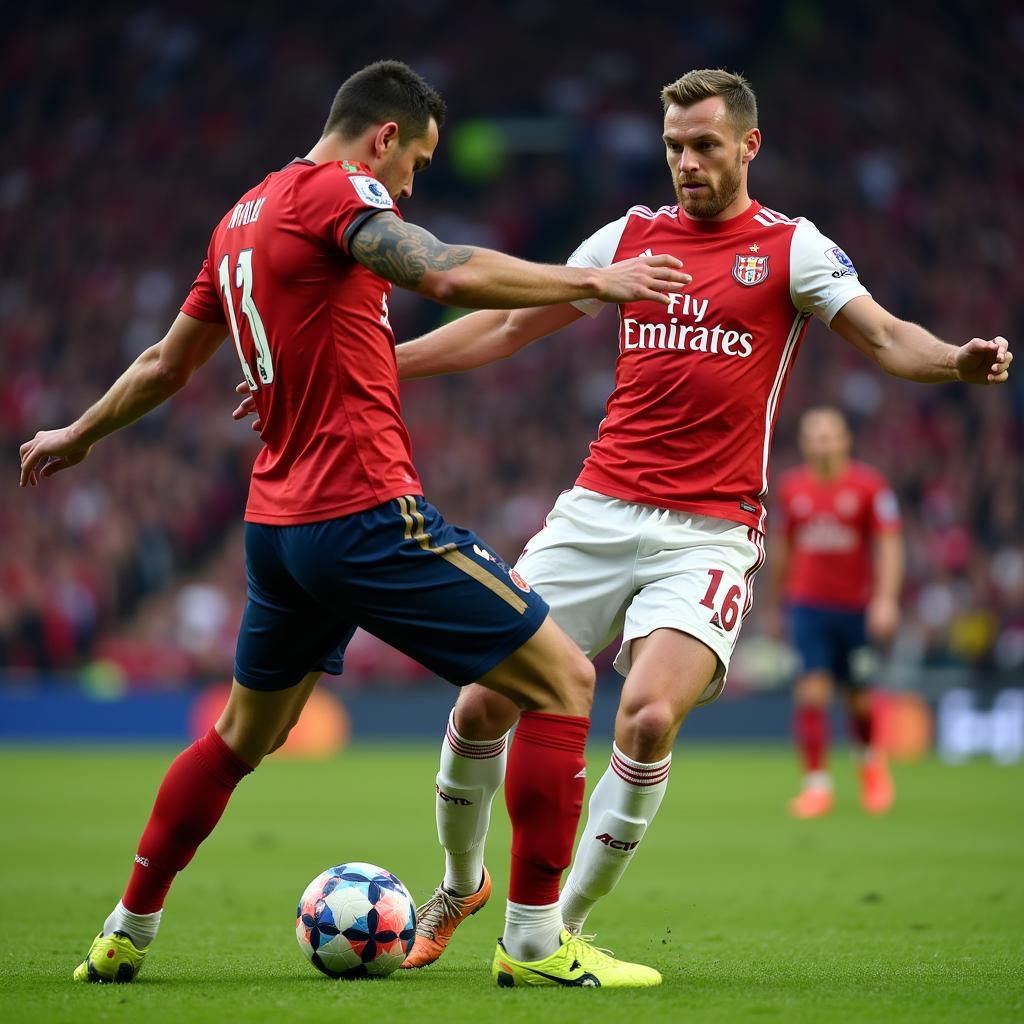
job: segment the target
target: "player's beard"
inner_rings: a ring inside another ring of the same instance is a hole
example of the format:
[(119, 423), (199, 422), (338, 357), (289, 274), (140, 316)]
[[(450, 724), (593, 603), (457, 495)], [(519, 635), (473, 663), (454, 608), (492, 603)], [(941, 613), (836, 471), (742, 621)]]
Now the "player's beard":
[(674, 186), (679, 204), (688, 216), (698, 219), (714, 219), (736, 199), (742, 184), (742, 165), (741, 154), (737, 154), (735, 166), (724, 169), (715, 184), (705, 180), (691, 181), (691, 185), (699, 182), (707, 187), (696, 194), (687, 193), (683, 187), (683, 183), (678, 178), (674, 179)]

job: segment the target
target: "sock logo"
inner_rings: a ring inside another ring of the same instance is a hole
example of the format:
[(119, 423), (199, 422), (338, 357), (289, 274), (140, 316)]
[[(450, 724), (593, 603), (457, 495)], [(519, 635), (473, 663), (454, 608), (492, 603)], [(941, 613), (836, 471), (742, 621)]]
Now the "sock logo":
[(624, 841), (616, 839), (608, 833), (604, 833), (595, 837), (599, 841), (610, 848), (623, 851), (633, 851), (639, 844), (639, 840), (635, 841)]
[(139, 865), (147, 868), (150, 866), (150, 862), (148, 858), (140, 856), (139, 854), (136, 854), (134, 858), (134, 862)]
[(439, 785), (435, 784), (435, 787), (438, 797), (447, 803), (452, 803), (458, 806), (471, 806), (473, 802), (464, 798), (452, 796), (442, 791)]

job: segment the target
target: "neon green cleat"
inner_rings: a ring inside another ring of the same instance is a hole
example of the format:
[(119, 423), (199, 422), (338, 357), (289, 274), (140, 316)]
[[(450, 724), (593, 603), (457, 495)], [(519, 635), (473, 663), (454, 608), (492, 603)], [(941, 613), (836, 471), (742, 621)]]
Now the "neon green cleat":
[(101, 934), (96, 937), (85, 959), (74, 971), (73, 980), (77, 982), (108, 983), (127, 983), (134, 980), (148, 952), (149, 947), (138, 949), (129, 936), (121, 932), (116, 932), (106, 938)]
[(582, 938), (563, 930), (559, 949), (543, 960), (527, 962), (517, 961), (510, 957), (499, 938), (492, 966), (492, 976), (499, 987), (550, 986), (587, 987), (649, 987), (661, 984), (662, 978), (659, 972), (649, 967), (616, 959)]

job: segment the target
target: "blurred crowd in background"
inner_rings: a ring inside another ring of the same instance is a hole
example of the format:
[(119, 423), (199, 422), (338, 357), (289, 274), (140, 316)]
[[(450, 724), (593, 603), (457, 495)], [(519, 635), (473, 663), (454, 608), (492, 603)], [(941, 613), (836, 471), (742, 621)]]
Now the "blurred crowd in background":
[[(1008, 82), (1024, 62), (1024, 11), (1014, 2), (991, 2), (983, 19), (965, 4), (734, 3), (723, 13), (535, 0), (472, 7), (449, 0), (399, 0), (386, 8), (248, 3), (244, 16), (212, 16), (202, 4), (84, 8), (42, 2), (13, 14), (0, 41), (0, 470), (0, 663), (9, 674), (87, 669), (161, 686), (228, 677), (244, 594), (240, 518), (258, 437), (230, 418), (239, 367), (227, 344), (173, 403), (99, 446), (86, 464), (24, 494), (16, 488), (18, 446), (38, 429), (66, 424), (95, 400), (138, 353), (163, 335), (199, 267), (212, 227), (241, 192), (313, 145), (340, 80), (373, 58), (407, 60), (447, 97), (450, 118), (435, 159), (402, 212), (448, 241), (489, 245), (530, 258), (560, 262), (589, 234), (633, 205), (674, 203), (660, 139), (660, 88), (690, 68), (723, 66), (746, 73), (758, 93), (764, 146), (751, 171), (751, 194), (777, 211), (809, 217), (851, 255), (865, 284), (884, 306), (956, 343), (1001, 334), (1024, 346), (1024, 170), (1011, 126), (1024, 120), (1024, 90)], [(795, 422), (809, 403), (835, 402), (851, 419), (859, 457), (885, 471), (899, 496), (906, 525), (908, 568), (896, 660), (922, 669), (961, 666), (982, 675), (1024, 667), (1024, 365), (1004, 388), (924, 387), (890, 379), (816, 322), (807, 337), (782, 408), (772, 465), (775, 475), (796, 461)], [(606, 312), (485, 371), (403, 385), (403, 402), (428, 498), (513, 560), (561, 490), (571, 486), (610, 393), (617, 344), (615, 312)], [(351, 646), (345, 682), (416, 679), (422, 669), (362, 634)], [(454, 313), (396, 290), (390, 318), (401, 341), (435, 326)], [(756, 644), (761, 627), (756, 601), (743, 641)]]

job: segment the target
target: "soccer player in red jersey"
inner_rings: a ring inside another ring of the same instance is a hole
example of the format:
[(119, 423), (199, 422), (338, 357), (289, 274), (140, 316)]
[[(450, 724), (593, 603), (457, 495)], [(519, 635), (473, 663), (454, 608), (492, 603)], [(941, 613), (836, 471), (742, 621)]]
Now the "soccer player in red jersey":
[(899, 514), (895, 496), (879, 471), (850, 459), (851, 438), (842, 414), (835, 408), (812, 408), (801, 417), (799, 441), (805, 464), (782, 475), (778, 485), (780, 524), (772, 552), (772, 611), (778, 623), (781, 600), (786, 601), (791, 639), (800, 657), (800, 674), (795, 686), (794, 736), (805, 768), (802, 792), (788, 805), (795, 818), (814, 818), (829, 812), (833, 803), (832, 782), (826, 770), (828, 738), (827, 710), (835, 684), (842, 688), (849, 709), (851, 734), (859, 750), (862, 806), (870, 813), (885, 813), (891, 806), (895, 796), (884, 753), (875, 743), (868, 675), (875, 665), (870, 644), (886, 644), (898, 625), (903, 556)]
[(263, 447), (256, 459), (245, 517), (248, 599), (239, 633), (232, 695), (213, 729), (174, 761), (160, 788), (126, 890), (75, 975), (76, 980), (131, 981), (156, 933), (167, 890), (219, 819), (236, 784), (285, 739), (322, 670), (339, 671), (345, 644), (360, 625), (459, 685), (478, 679), (523, 713), (510, 751), (506, 793), (513, 830), (509, 915), (496, 958), (514, 958), (533, 985), (651, 985), (661, 981), (656, 970), (618, 961), (563, 931), (557, 900), (561, 873), (569, 861), (583, 795), (583, 758), (594, 669), (547, 615), (547, 605), (472, 533), (448, 523), (423, 499), (399, 405), (397, 369), (388, 302), (392, 283), (458, 306), (513, 307), (589, 299), (667, 303), (666, 292), (689, 281), (674, 256), (645, 257), (607, 268), (543, 267), (484, 249), (450, 245), (400, 218), (394, 200), (412, 195), (414, 173), (429, 165), (445, 111), (442, 100), (419, 76), (399, 62), (378, 62), (350, 77), (337, 93), (323, 135), (307, 155), (268, 175), (231, 206), (213, 232), (205, 262), (168, 334), (139, 357), (99, 401), (68, 427), (40, 432), (20, 448), (22, 487), (82, 462), (96, 441), (134, 421), (176, 393), (230, 334), (261, 420)]
[[(548, 600), (554, 618), (590, 657), (623, 632), (615, 667), (625, 676), (610, 765), (593, 792), (587, 821), (561, 898), (565, 927), (578, 933), (594, 904), (615, 885), (649, 827), (665, 793), (676, 732), (691, 709), (718, 697), (743, 616), (750, 609), (752, 578), (762, 563), (770, 443), (781, 397), (810, 317), (816, 316), (886, 371), (913, 381), (1005, 382), (1011, 357), (1004, 338), (949, 345), (918, 326), (895, 318), (872, 299), (844, 251), (807, 220), (785, 216), (749, 198), (747, 172), (761, 145), (754, 94), (742, 76), (715, 70), (690, 72), (663, 90), (665, 153), (678, 203), (654, 210), (638, 205), (588, 238), (569, 259), (570, 266), (604, 268), (645, 253), (672, 254), (684, 260), (693, 285), (672, 295), (667, 307), (644, 300), (619, 303), (617, 376), (604, 420), (575, 486), (557, 500), (542, 531), (529, 542), (514, 571)], [(469, 686), (461, 691), (442, 748), (435, 807), (447, 868), (433, 900), (421, 909), (419, 938), (407, 966), (421, 966), (437, 958), (486, 885), (483, 849), (491, 800), (502, 778), (505, 734), (518, 717), (514, 704), (482, 688)], [(466, 370), (498, 360), (585, 315), (599, 315), (603, 303), (585, 300), (535, 310), (474, 313), (397, 349), (400, 377), (409, 378)]]

